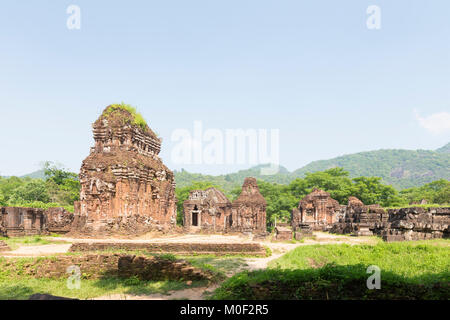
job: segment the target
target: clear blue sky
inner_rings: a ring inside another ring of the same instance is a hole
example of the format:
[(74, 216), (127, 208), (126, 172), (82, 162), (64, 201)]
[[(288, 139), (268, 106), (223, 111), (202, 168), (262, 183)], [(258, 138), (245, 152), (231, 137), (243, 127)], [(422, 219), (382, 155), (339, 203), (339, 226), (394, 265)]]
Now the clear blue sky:
[[(280, 163), (292, 171), (312, 161), (355, 152), (384, 148), (435, 149), (450, 141), (448, 114), (450, 110), (450, 1), (391, 0), (303, 1), (230, 0), (224, 1), (197, 0), (139, 1), (21, 1), (3, 0), (0, 6), (0, 174), (5, 175), (21, 175), (38, 169), (42, 160), (56, 161), (77, 172), (93, 143), (91, 125), (108, 104), (122, 101), (137, 106), (150, 125), (164, 139), (161, 157), (172, 170), (182, 167), (171, 163), (171, 133), (178, 128), (192, 129), (194, 120), (202, 120), (206, 128), (251, 128), (280, 129)], [(377, 4), (381, 9), (381, 30), (369, 30), (366, 26), (366, 7)], [(81, 30), (68, 30), (66, 9), (71, 3), (81, 7)], [(236, 166), (182, 166), (191, 171), (216, 174), (234, 171)], [(436, 121), (441, 129), (434, 130)]]

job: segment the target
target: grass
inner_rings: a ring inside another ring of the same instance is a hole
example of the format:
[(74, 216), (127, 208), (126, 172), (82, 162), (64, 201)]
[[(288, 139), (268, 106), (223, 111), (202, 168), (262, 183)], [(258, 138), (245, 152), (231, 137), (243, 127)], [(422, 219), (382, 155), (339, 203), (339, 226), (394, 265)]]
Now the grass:
[(224, 279), (227, 274), (233, 273), (237, 270), (247, 265), (243, 257), (234, 256), (230, 256), (220, 257), (212, 255), (205, 255), (201, 256), (192, 256), (180, 257), (184, 259), (189, 262), (194, 266), (204, 270), (208, 270), (213, 272), (218, 275), (217, 278), (220, 279)]
[(156, 294), (166, 294), (170, 291), (180, 290), (190, 288), (198, 287), (207, 285), (207, 281), (194, 281), (189, 285), (184, 281), (146, 281), (140, 280), (136, 277), (126, 278), (121, 278), (105, 275), (98, 279), (89, 279), (81, 278), (80, 289), (69, 289), (67, 285), (67, 278), (35, 278), (26, 273), (30, 265), (38, 260), (53, 259), (56, 257), (24, 258), (5, 259), (0, 257), (0, 300), (17, 300), (28, 299), (30, 295), (37, 293), (43, 293), (71, 298), (84, 299), (89, 299), (101, 296), (115, 294), (145, 295)]
[(13, 250), (14, 250), (21, 246), (25, 246), (42, 245), (50, 244), (53, 242), (41, 236), (26, 236), (24, 237), (14, 237), (8, 238), (4, 237), (0, 237), (0, 240), (6, 242), (9, 247)]
[(128, 104), (126, 104), (122, 102), (122, 103), (118, 104), (114, 104), (110, 105), (108, 109), (104, 112), (104, 116), (108, 117), (116, 111), (119, 110), (125, 110), (127, 111), (132, 115), (133, 119), (133, 124), (134, 124), (140, 127), (145, 130), (147, 128), (147, 124), (145, 120), (141, 114), (137, 112), (136, 108)]
[[(204, 286), (208, 285), (206, 281), (194, 281), (189, 285), (184, 281), (142, 281), (135, 277), (124, 279), (106, 275), (99, 279), (81, 277), (81, 288), (72, 290), (67, 287), (67, 279), (43, 278), (35, 278), (27, 274), (30, 264), (43, 260), (57, 257), (49, 257), (5, 259), (0, 257), (0, 300), (13, 299), (27, 299), (31, 295), (37, 293), (44, 293), (71, 298), (87, 299), (114, 294), (146, 295), (155, 294), (166, 294), (170, 291), (174, 291)], [(216, 281), (225, 279), (227, 275), (246, 265), (244, 258), (240, 256), (218, 256), (212, 255), (182, 256), (170, 254), (157, 254), (139, 251), (111, 250), (97, 252), (93, 254), (112, 253), (122, 253), (155, 256), (171, 260), (185, 259), (195, 267), (214, 272)], [(28, 240), (23, 238), (13, 238), (22, 243)], [(82, 255), (87, 253), (67, 253), (67, 255)], [(34, 237), (28, 237), (31, 242), (44, 240), (32, 240)]]
[(37, 293), (43, 293), (71, 298), (82, 299), (89, 299), (106, 295), (115, 294), (145, 295), (154, 294), (166, 294), (170, 291), (196, 287), (205, 285), (205, 281), (194, 281), (189, 287), (185, 282), (175, 281), (143, 281), (130, 279), (110, 278), (106, 278), (98, 280), (81, 280), (81, 284), (80, 289), (74, 289), (72, 290), (68, 288), (66, 279), (37, 279), (29, 277), (21, 277), (17, 278), (7, 277), (0, 277), (0, 300), (19, 300), (28, 299), (30, 295)]
[[(352, 246), (344, 244), (304, 246), (297, 248), (278, 259), (270, 262), (267, 270), (240, 273), (229, 279), (215, 292), (213, 299), (243, 299), (247, 300), (260, 299), (450, 299), (450, 240), (439, 240), (393, 243), (378, 243), (374, 245), (358, 245)], [(369, 265), (375, 265), (381, 268), (381, 290), (368, 290), (366, 286), (367, 278), (371, 275), (366, 272)]]

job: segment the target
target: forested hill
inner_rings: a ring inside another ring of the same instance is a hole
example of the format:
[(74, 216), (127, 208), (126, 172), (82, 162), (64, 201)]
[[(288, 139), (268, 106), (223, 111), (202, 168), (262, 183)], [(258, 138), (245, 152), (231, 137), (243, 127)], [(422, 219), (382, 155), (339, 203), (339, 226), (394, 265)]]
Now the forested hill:
[[(230, 191), (237, 186), (241, 186), (245, 178), (251, 176), (267, 182), (286, 184), (297, 178), (303, 178), (306, 173), (320, 171), (335, 167), (340, 167), (349, 172), (351, 177), (368, 176), (377, 176), (382, 178), (384, 183), (393, 185), (396, 189), (401, 189), (420, 186), (433, 181), (441, 179), (450, 180), (450, 142), (448, 144), (434, 151), (428, 150), (379, 150), (346, 155), (327, 160), (315, 161), (293, 172), (289, 172), (286, 168), (280, 167), (279, 173), (274, 175), (260, 175), (262, 166), (258, 166), (226, 175), (214, 176), (192, 173), (185, 171), (175, 171), (176, 182), (178, 187), (186, 187), (191, 185), (195, 182), (208, 182), (221, 187), (226, 191)], [(40, 170), (24, 177), (44, 178), (44, 171)]]
[(206, 175), (194, 173), (190, 173), (184, 170), (180, 171), (175, 171), (175, 178), (177, 186), (182, 188), (190, 186), (195, 182), (208, 182), (214, 185), (219, 186), (225, 190), (230, 191), (238, 186), (241, 186), (246, 177), (254, 177), (261, 180), (273, 183), (284, 184), (289, 184), (294, 179), (289, 171), (285, 168), (281, 166), (279, 168), (279, 172), (274, 175), (261, 175), (261, 169), (265, 165), (259, 165), (246, 170), (242, 170), (234, 173), (216, 176)]
[(185, 171), (175, 172), (177, 186), (186, 187), (197, 181), (208, 181), (225, 189), (230, 190), (237, 185), (241, 185), (245, 177), (252, 176), (264, 181), (286, 184), (297, 178), (303, 178), (306, 173), (320, 171), (335, 167), (340, 167), (349, 172), (351, 177), (365, 176), (369, 177), (374, 176), (381, 177), (384, 183), (393, 185), (396, 189), (401, 189), (420, 186), (433, 181), (441, 179), (450, 180), (450, 143), (436, 151), (424, 150), (380, 150), (346, 155), (327, 160), (315, 161), (291, 173), (281, 166), (279, 174), (268, 176), (260, 175), (260, 166), (230, 174), (217, 176), (210, 176), (199, 174), (193, 174)]
[(440, 179), (445, 179), (450, 180), (450, 153), (424, 150), (378, 150), (376, 151), (364, 152), (343, 156), (328, 160), (315, 161), (302, 168), (292, 172), (293, 178), (302, 177), (308, 172), (322, 171), (334, 167), (342, 167), (349, 172), (351, 177), (366, 176), (377, 176), (382, 178), (384, 183), (390, 184), (399, 189), (419, 186)]

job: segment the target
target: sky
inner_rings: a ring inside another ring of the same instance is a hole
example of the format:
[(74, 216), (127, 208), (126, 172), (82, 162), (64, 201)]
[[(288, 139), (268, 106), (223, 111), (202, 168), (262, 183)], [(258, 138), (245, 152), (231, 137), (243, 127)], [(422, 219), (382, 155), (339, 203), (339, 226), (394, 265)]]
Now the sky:
[[(163, 139), (161, 157), (169, 168), (212, 174), (222, 174), (250, 167), (250, 163), (236, 164), (180, 163), (174, 160), (174, 132), (181, 129), (193, 132), (195, 121), (201, 121), (203, 128), (223, 132), (227, 129), (279, 130), (279, 163), (292, 171), (314, 161), (357, 152), (381, 149), (436, 149), (450, 142), (450, 1), (382, 0), (304, 1), (231, 0), (223, 1), (198, 0), (138, 1), (22, 1), (2, 0), (0, 7), (0, 175), (23, 175), (39, 169), (42, 161), (54, 161), (77, 173), (93, 142), (91, 126), (108, 104), (124, 102), (137, 107), (149, 124)], [(373, 14), (366, 9), (372, 5), (379, 7), (379, 29), (369, 29), (366, 22)], [(80, 9), (80, 29), (68, 29), (67, 21), (73, 23), (73, 11), (66, 12), (72, 4)]]

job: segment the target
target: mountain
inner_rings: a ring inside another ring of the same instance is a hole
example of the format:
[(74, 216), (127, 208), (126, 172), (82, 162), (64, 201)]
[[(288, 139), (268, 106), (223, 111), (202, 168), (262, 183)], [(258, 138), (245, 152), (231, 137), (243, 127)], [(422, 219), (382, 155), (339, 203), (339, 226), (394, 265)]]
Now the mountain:
[[(24, 178), (41, 179), (45, 179), (45, 172), (43, 169), (18, 177), (20, 178)], [(0, 176), (3, 178), (9, 178), (12, 176)]]
[(389, 184), (398, 189), (416, 187), (440, 179), (450, 180), (450, 143), (445, 146), (434, 151), (428, 150), (396, 150), (390, 149), (356, 153), (342, 156), (327, 160), (315, 161), (291, 173), (282, 166), (278, 174), (266, 176), (259, 173), (262, 165), (230, 174), (218, 176), (209, 176), (190, 173), (186, 171), (175, 172), (177, 186), (184, 187), (196, 181), (208, 181), (220, 186), (228, 191), (241, 184), (248, 175), (264, 181), (282, 184), (287, 184), (297, 178), (303, 178), (306, 173), (326, 170), (335, 167), (342, 167), (349, 172), (351, 177), (368, 176), (374, 176), (381, 177), (384, 183)]
[(221, 187), (226, 191), (230, 191), (234, 188), (242, 186), (243, 181), (247, 177), (254, 177), (258, 179), (273, 183), (284, 184), (289, 184), (293, 179), (290, 172), (285, 167), (279, 166), (279, 170), (277, 174), (273, 175), (265, 175), (261, 174), (261, 169), (269, 167), (267, 165), (259, 165), (249, 169), (238, 171), (239, 172), (224, 175), (214, 176), (195, 173), (190, 173), (184, 170), (174, 172), (177, 187), (184, 187), (189, 186), (194, 182), (209, 182)]
[(42, 169), (20, 177), (21, 178), (26, 178), (41, 179), (45, 179), (45, 170)]
[(450, 153), (450, 143), (449, 143), (444, 146), (436, 150), (436, 152), (441, 153)]
[(308, 172), (322, 171), (334, 167), (341, 167), (350, 172), (350, 177), (367, 176), (377, 176), (382, 178), (384, 183), (390, 184), (399, 189), (408, 188), (418, 186), (440, 179), (450, 179), (450, 153), (422, 150), (378, 150), (376, 151), (364, 152), (342, 156), (328, 160), (315, 161), (293, 172), (292, 175), (296, 178), (301, 178)]

